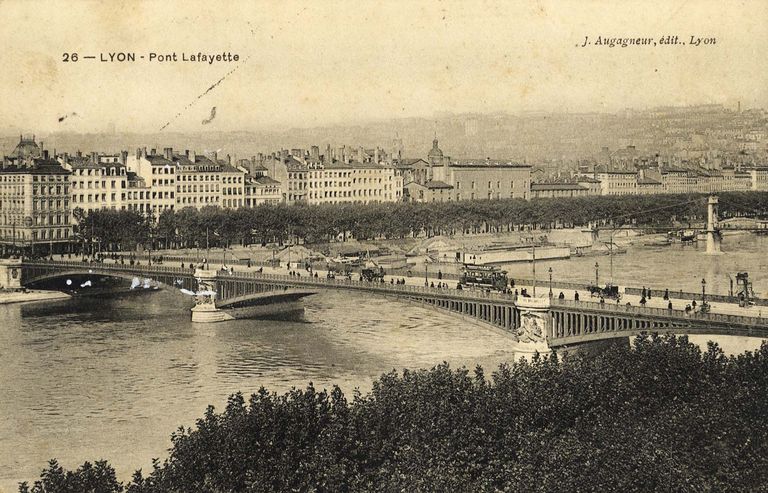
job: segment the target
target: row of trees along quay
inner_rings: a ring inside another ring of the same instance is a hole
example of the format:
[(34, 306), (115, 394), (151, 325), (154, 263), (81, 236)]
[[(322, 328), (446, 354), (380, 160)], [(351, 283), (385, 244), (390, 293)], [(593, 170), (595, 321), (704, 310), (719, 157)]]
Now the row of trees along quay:
[[(483, 200), (455, 202), (304, 205), (264, 205), (253, 208), (224, 209), (214, 206), (163, 211), (157, 218), (148, 218), (134, 211), (96, 210), (86, 214), (80, 209), (75, 210), (75, 239), (89, 250), (97, 243), (102, 248), (132, 250), (139, 244), (152, 244), (154, 248), (228, 246), (234, 243), (249, 244), (294, 241), (309, 243), (343, 240), (351, 237), (361, 240), (390, 239), (421, 235), (425, 236), (467, 234), (595, 225), (604, 226), (681, 226), (706, 220), (706, 195), (700, 194), (601, 196), (580, 198)], [(768, 216), (768, 192), (734, 192), (720, 194), (720, 217), (752, 216)]]
[(388, 373), (378, 377), (369, 393), (348, 399), (338, 387), (326, 392), (310, 386), (279, 395), (263, 389), (246, 400), (240, 393), (232, 395), (221, 413), (210, 406), (193, 428), (180, 427), (172, 436), (172, 445), (165, 460), (155, 460), (151, 470), (136, 472), (127, 484), (120, 482), (108, 461), (88, 463), (69, 471), (52, 459), (36, 482), (20, 484), (19, 493), (101, 492), (108, 493), (315, 491), (319, 492), (398, 491), (452, 491), (461, 492), (538, 491), (555, 492), (600, 491), (644, 492), (649, 491), (690, 492), (766, 491), (768, 469), (768, 342), (755, 351), (727, 357), (714, 342), (703, 351), (684, 337), (639, 336), (631, 346), (615, 346), (595, 355), (537, 356), (503, 365), (488, 377), (480, 367), (471, 372), (444, 364), (431, 369)]

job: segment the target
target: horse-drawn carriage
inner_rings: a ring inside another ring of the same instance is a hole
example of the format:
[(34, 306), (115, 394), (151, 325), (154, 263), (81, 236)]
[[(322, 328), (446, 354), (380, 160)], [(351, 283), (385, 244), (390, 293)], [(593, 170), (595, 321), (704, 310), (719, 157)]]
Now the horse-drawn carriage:
[(604, 288), (597, 285), (588, 285), (587, 290), (590, 294), (591, 297), (598, 297), (612, 299), (617, 300), (617, 301), (621, 299), (621, 295), (619, 291), (619, 286), (611, 284), (606, 284)]
[(385, 274), (384, 268), (379, 267), (378, 269), (374, 268), (366, 268), (362, 269), (361, 273), (361, 277), (365, 280), (371, 282), (383, 282)]

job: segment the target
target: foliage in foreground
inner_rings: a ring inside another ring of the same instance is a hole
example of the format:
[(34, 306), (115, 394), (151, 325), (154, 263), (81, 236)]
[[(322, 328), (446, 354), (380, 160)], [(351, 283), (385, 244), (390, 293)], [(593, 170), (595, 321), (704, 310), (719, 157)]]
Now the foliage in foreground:
[(375, 382), (371, 393), (348, 402), (339, 389), (318, 392), (313, 386), (279, 395), (262, 390), (247, 401), (239, 393), (231, 396), (222, 414), (210, 407), (193, 429), (178, 429), (168, 458), (145, 476), (140, 470), (126, 486), (116, 482), (113, 470), (103, 461), (68, 473), (53, 461), (31, 488), (21, 484), (20, 492), (51, 493), (79, 491), (144, 493), (167, 492), (357, 491), (768, 491), (768, 342), (758, 350), (727, 358), (715, 343), (703, 352), (684, 337), (637, 337), (633, 347), (615, 347), (595, 356), (543, 357), (502, 366), (488, 379), (482, 371), (452, 370), (445, 364), (429, 370), (390, 372)]

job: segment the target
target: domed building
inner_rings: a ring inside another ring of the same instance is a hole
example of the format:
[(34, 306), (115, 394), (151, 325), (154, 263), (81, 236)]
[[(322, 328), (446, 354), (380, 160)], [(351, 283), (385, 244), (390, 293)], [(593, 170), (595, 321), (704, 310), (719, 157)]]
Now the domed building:
[(442, 151), (438, 146), (438, 140), (436, 136), (433, 141), (433, 145), (432, 149), (428, 152), (428, 162), (434, 166), (438, 166), (443, 164), (444, 155)]
[(20, 141), (9, 156), (16, 157), (22, 160), (26, 160), (30, 158), (38, 158), (42, 157), (42, 148), (36, 143), (34, 135), (28, 136), (20, 135)]

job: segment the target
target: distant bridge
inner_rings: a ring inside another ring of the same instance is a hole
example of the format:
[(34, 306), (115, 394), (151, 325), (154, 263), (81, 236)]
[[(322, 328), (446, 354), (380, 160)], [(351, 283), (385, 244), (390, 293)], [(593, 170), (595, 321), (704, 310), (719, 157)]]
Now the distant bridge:
[[(383, 295), (420, 303), (500, 328), (511, 333), (516, 340), (551, 348), (566, 347), (602, 340), (634, 336), (644, 332), (687, 334), (733, 335), (768, 338), (768, 320), (761, 318), (709, 313), (687, 314), (683, 311), (583, 301), (573, 301), (545, 298), (516, 298), (512, 295), (468, 289), (461, 290), (338, 279), (318, 278), (236, 271), (232, 274), (221, 271), (216, 273), (215, 290), (222, 302), (251, 294), (289, 289), (338, 289)], [(177, 267), (48, 261), (25, 261), (22, 266), (22, 283), (27, 286), (44, 281), (62, 280), (72, 276), (100, 276), (127, 279), (151, 279), (164, 285), (195, 291), (197, 287), (194, 270)]]

